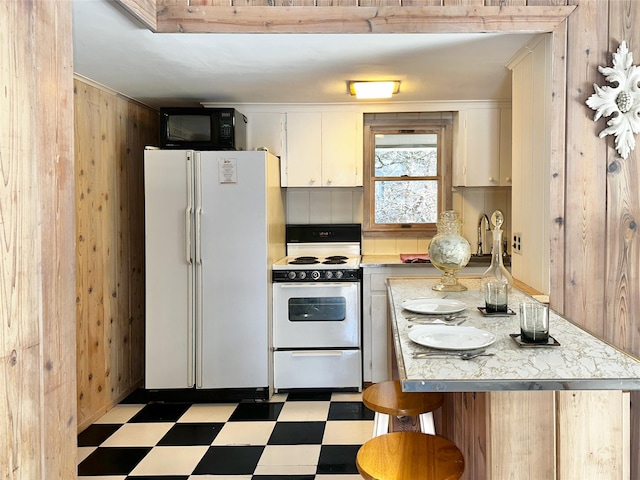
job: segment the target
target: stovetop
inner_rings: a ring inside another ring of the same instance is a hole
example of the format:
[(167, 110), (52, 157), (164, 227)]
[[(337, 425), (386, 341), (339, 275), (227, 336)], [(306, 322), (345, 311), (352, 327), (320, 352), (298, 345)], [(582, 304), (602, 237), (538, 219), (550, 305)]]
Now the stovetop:
[(323, 225), (287, 225), (287, 256), (279, 260), (273, 264), (273, 281), (348, 281), (359, 280), (361, 276), (359, 272), (361, 247), (360, 240), (361, 229), (359, 225)]
[(358, 269), (360, 265), (360, 255), (349, 255), (333, 254), (325, 256), (323, 255), (314, 255), (307, 254), (303, 255), (292, 255), (283, 258), (273, 264), (273, 270), (331, 270)]

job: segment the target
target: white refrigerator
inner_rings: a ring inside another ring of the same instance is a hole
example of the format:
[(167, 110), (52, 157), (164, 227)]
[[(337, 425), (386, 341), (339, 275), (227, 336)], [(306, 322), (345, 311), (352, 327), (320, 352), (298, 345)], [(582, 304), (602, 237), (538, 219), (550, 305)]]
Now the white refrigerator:
[(192, 151), (147, 149), (144, 156), (146, 305), (145, 336), (145, 389), (203, 388), (218, 389), (267, 388), (271, 385), (270, 344), (272, 305), (271, 265), (285, 255), (285, 219), (278, 158), (264, 151)]

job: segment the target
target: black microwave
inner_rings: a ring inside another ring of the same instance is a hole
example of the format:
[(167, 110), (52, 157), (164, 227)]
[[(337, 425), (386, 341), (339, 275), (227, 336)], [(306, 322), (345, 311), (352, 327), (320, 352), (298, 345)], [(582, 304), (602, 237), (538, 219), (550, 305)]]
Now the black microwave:
[(246, 150), (246, 128), (247, 120), (245, 116), (233, 108), (166, 107), (160, 109), (160, 146), (164, 149), (222, 150)]

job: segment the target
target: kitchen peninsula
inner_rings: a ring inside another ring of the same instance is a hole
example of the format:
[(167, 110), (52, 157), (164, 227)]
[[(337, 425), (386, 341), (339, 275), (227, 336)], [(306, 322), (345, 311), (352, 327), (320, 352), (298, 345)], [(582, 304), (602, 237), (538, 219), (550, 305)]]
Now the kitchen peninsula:
[[(404, 263), (399, 254), (391, 255), (370, 255), (363, 255), (360, 264), (363, 272), (362, 289), (363, 309), (362, 307), (363, 323), (362, 337), (363, 345), (363, 381), (368, 382), (380, 382), (388, 379), (391, 371), (390, 353), (392, 343), (387, 312), (387, 278), (394, 277), (432, 277), (437, 276), (441, 273), (430, 263)], [(459, 277), (474, 276), (480, 276), (488, 268), (490, 261), (490, 255), (480, 257), (474, 256), (466, 267), (459, 272)]]
[[(437, 420), (439, 433), (455, 442), (465, 455), (467, 468), (463, 479), (498, 480), (513, 478), (519, 480), (628, 479), (630, 464), (629, 390), (640, 390), (640, 362), (586, 332), (554, 312), (550, 312), (550, 333), (561, 345), (556, 347), (534, 348), (520, 347), (509, 335), (519, 332), (519, 316), (484, 317), (477, 307), (483, 306), (478, 279), (465, 278), (460, 281), (469, 289), (464, 292), (436, 292), (431, 289), (438, 278), (388, 278), (389, 313), (397, 371), (405, 390), (450, 392)], [(413, 358), (413, 352), (430, 350), (409, 340), (410, 322), (402, 301), (418, 298), (441, 298), (445, 296), (466, 303), (467, 325), (493, 333), (498, 339), (485, 350), (493, 355), (466, 360), (446, 357)], [(509, 299), (509, 306), (516, 311), (520, 301), (535, 301), (515, 288)]]

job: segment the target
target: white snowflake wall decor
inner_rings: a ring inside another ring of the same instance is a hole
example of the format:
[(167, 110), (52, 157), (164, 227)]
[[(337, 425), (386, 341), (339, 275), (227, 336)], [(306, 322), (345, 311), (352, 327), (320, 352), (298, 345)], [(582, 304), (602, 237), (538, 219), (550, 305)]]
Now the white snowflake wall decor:
[(634, 56), (628, 50), (624, 40), (618, 48), (617, 52), (613, 54), (613, 67), (598, 67), (599, 72), (603, 74), (608, 82), (616, 85), (600, 87), (594, 83), (595, 93), (588, 98), (586, 104), (595, 111), (594, 122), (603, 116), (607, 117), (615, 114), (607, 123), (607, 127), (598, 134), (600, 138), (610, 135), (615, 135), (615, 148), (622, 158), (626, 159), (631, 151), (635, 148), (635, 141), (634, 134), (640, 133), (640, 67), (632, 65)]

